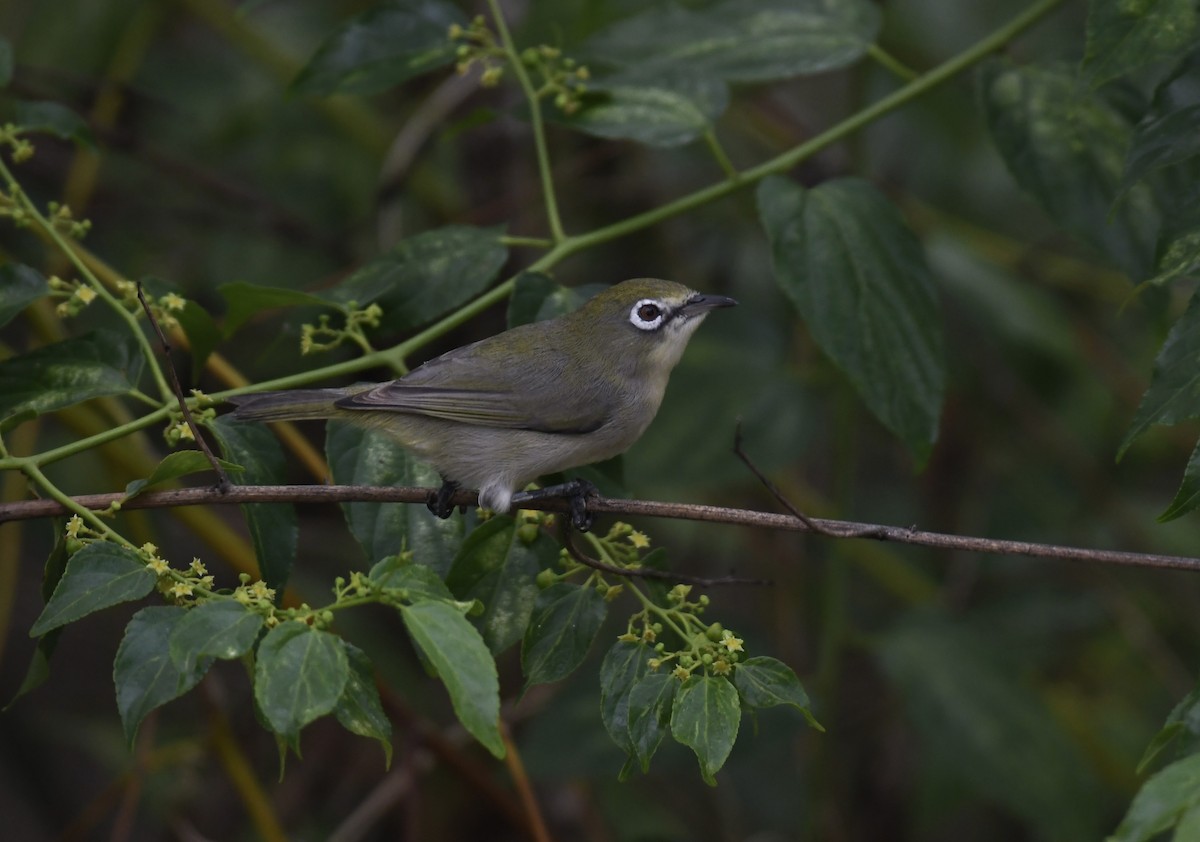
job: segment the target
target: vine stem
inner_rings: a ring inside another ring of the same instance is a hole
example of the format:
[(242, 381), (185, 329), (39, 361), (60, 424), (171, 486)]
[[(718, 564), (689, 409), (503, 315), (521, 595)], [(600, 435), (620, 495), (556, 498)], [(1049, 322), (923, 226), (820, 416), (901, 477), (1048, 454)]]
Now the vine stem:
[[(1200, 571), (1200, 558), (1080, 547), (932, 532), (915, 528), (808, 517), (808, 521), (820, 529), (820, 536), (836, 540), (863, 539), (949, 550), (1008, 556), (1020, 556), (1150, 568)], [(235, 486), (226, 493), (210, 487), (148, 492), (122, 502), (122, 510), (197, 505), (279, 502), (306, 503), (376, 502), (424, 504), (436, 488), (329, 485)], [(676, 519), (809, 533), (812, 528), (794, 515), (728, 507), (596, 497), (589, 497), (588, 508), (591, 513)], [(125, 496), (119, 492), (0, 504), (0, 522), (56, 516), (71, 511), (104, 509)], [(561, 499), (548, 499), (524, 504), (523, 508), (569, 513), (569, 502)], [(453, 506), (477, 506), (477, 494), (459, 490), (449, 499)]]

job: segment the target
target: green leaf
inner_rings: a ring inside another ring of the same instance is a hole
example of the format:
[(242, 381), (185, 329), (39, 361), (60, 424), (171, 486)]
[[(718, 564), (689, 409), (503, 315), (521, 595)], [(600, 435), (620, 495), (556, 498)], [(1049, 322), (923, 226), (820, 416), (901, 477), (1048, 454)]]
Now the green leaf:
[(502, 758), (506, 752), (499, 730), (499, 687), (495, 663), (479, 633), (454, 606), (443, 602), (427, 601), (399, 608), (404, 622), (415, 643), (437, 671), (448, 690), (455, 713), (465, 728), (497, 758)]
[(24, 414), (38, 415), (67, 407), (92, 398), (125, 394), (134, 388), (142, 371), (143, 357), (124, 335), (108, 331), (95, 331), (80, 337), (64, 340), (0, 362), (0, 419), (11, 419)]
[(14, 62), (11, 44), (7, 39), (0, 38), (0, 88), (6, 88), (11, 82), (13, 74)]
[(258, 646), (254, 674), (254, 692), (259, 708), (272, 730), (284, 736), (294, 736), (305, 726), (314, 720), (333, 711), (342, 695), (349, 678), (349, 661), (342, 640), (336, 635), (313, 628), (302, 622), (290, 621), (281, 624), (267, 633)]
[(1119, 76), (1125, 76), (1148, 64), (1159, 63), (1169, 70), (1170, 64), (1194, 47), (1200, 35), (1200, 11), (1193, 0), (1140, 0), (1136, 3), (1125, 0), (1090, 0), (1086, 32), (1086, 48), (1082, 66), (1083, 75), (1093, 85), (1098, 86)]
[(238, 330), (244, 323), (264, 310), (300, 306), (312, 306), (341, 309), (338, 305), (326, 298), (298, 290), (256, 285), (240, 282), (219, 285), (218, 291), (225, 300), (227, 305), (224, 321), (224, 334), (228, 337)]
[(1132, 138), (1131, 145), (1126, 159), (1120, 189), (1124, 191), (1151, 173), (1172, 165), (1200, 157), (1200, 103), (1175, 109), (1138, 126)]
[(154, 709), (184, 694), (197, 684), (212, 663), (209, 659), (191, 663), (189, 670), (181, 670), (169, 656), (168, 642), (174, 629), (187, 613), (186, 609), (176, 606), (155, 606), (142, 609), (132, 617), (115, 657), (113, 674), (117, 702), (127, 743), (132, 745), (141, 721)]
[(629, 731), (630, 693), (635, 683), (646, 673), (648, 660), (653, 654), (649, 647), (639, 642), (617, 641), (606, 654), (600, 668), (601, 706), (601, 718), (606, 730), (614, 742), (629, 756), (635, 756), (635, 747)]
[(604, 598), (596, 589), (561, 582), (543, 590), (538, 596), (522, 645), (522, 667), (527, 680), (527, 686), (562, 680), (582, 663), (606, 616), (607, 604)]
[(1155, 267), (1155, 274), (1145, 282), (1147, 285), (1160, 286), (1178, 278), (1200, 274), (1200, 222), (1194, 227), (1165, 235)]
[(591, 80), (579, 111), (556, 121), (591, 135), (609, 139), (630, 140), (656, 147), (669, 148), (691, 143), (711, 127), (728, 106), (728, 89), (720, 79), (693, 74), (672, 76), (652, 74), (648, 79), (619, 77)]
[(767, 656), (756, 656), (737, 663), (734, 669), (733, 682), (745, 704), (752, 708), (767, 708), (779, 705), (789, 705), (801, 713), (812, 727), (824, 731), (811, 712), (809, 705), (809, 699), (798, 678), (790, 667), (778, 660)]
[(397, 555), (384, 558), (372, 567), (368, 575), (370, 579), (380, 587), (392, 591), (403, 591), (407, 593), (406, 599), (412, 601), (435, 600), (454, 601), (454, 597), (443, 581), (434, 570), (424, 564), (416, 562), (404, 556)]
[[(127, 484), (124, 493), (124, 499), (128, 500), (150, 487), (193, 473), (211, 471), (211, 465), (205, 454), (197, 450), (183, 450), (170, 453), (159, 463), (148, 478), (135, 480)], [(241, 466), (218, 458), (218, 462), (228, 473), (237, 473), (243, 470)]]
[(1120, 185), (1133, 130), (1122, 112), (1082, 84), (1068, 67), (1016, 67), (998, 60), (985, 64), (980, 72), (982, 100), (992, 139), (1016, 182), (1044, 208), (1055, 222), (1109, 256), (1132, 278), (1145, 278), (1153, 267), (1160, 214), (1151, 191), (1144, 185), (1134, 186), (1114, 210), (1113, 203)]
[(1196, 509), (1200, 504), (1200, 442), (1198, 442), (1188, 461), (1180, 487), (1168, 508), (1157, 517), (1158, 522), (1163, 523), (1176, 519)]
[(501, 241), (503, 227), (486, 228), (454, 225), (425, 232), (402, 240), (388, 252), (361, 268), (339, 285), (322, 294), (329, 300), (344, 305), (353, 300), (360, 307), (376, 300), (383, 309), (382, 324), (392, 330), (407, 330), (421, 326), (455, 309), (485, 289), (496, 277), (507, 259), (507, 249)]
[(449, 64), (455, 60), (456, 45), (448, 35), (451, 24), (467, 25), (467, 19), (455, 5), (435, 0), (389, 0), (345, 22), (331, 33), (292, 83), (292, 89), (298, 93), (321, 95), (337, 93), (369, 94), (384, 90), (433, 69)]
[(49, 134), (65, 140), (73, 140), (88, 146), (95, 146), (94, 140), (86, 121), (72, 110), (58, 103), (38, 101), (18, 101), (15, 106), (14, 123), (21, 132), (40, 133)]
[(1182, 734), (1190, 734), (1195, 737), (1200, 737), (1200, 683), (1198, 683), (1187, 696), (1178, 703), (1168, 716), (1162, 728), (1151, 741), (1138, 764), (1137, 772), (1141, 773), (1157, 758), (1166, 747)]
[(631, 689), (629, 696), (628, 731), (635, 755), (644, 773), (648, 771), (650, 762), (666, 734), (670, 731), (675, 697), (683, 685), (668, 671), (645, 674)]
[(584, 47), (588, 57), (596, 62), (638, 66), (640, 72), (658, 71), (716, 77), (731, 82), (758, 82), (833, 70), (856, 62), (874, 42), (881, 21), (877, 7), (863, 0), (843, 0), (831, 3), (820, 0), (728, 0), (695, 10), (668, 3), (622, 21), (593, 37)]
[(192, 371), (191, 382), (198, 382), (201, 372), (215, 348), (222, 338), (222, 333), (207, 310), (195, 302), (188, 299), (183, 310), (175, 314), (187, 337), (192, 363)]
[(882, 636), (877, 647), (884, 668), (903, 700), (916, 729), (927, 768), (942, 767), (947, 775), (1025, 820), (1044, 839), (1095, 839), (1101, 836), (1104, 806), (1110, 802), (1078, 744), (1072, 741), (1050, 708), (1004, 660), (999, 640), (995, 649), (962, 624), (934, 617), (908, 620)]
[(764, 180), (758, 190), (759, 212), (770, 239), (776, 280), (799, 311), (819, 346), (844, 371), (870, 410), (903, 441), (920, 465), (926, 461), (936, 437), (946, 378), (940, 306), (920, 243), (888, 201), (869, 183), (856, 179), (839, 179), (807, 191), (780, 176)]
[(700, 675), (693, 675), (681, 685), (676, 694), (670, 719), (671, 733), (677, 741), (693, 749), (696, 754), (704, 781), (712, 786), (716, 785), (714, 775), (724, 764), (736, 740), (740, 722), (740, 703), (738, 693), (732, 684), (724, 678)]
[(233, 600), (210, 600), (189, 609), (186, 614), (174, 627), (168, 643), (169, 656), (182, 673), (191, 671), (199, 661), (215, 658), (228, 660), (240, 657), (251, 650), (264, 623), (262, 615)]
[[(371, 561), (409, 549), (421, 563), (444, 575), (458, 551), (465, 530), (463, 517), (439, 519), (421, 505), (358, 502), (343, 504), (343, 511), (351, 531)], [(343, 422), (332, 421), (327, 424), (326, 453), (333, 479), (338, 484), (394, 486), (441, 486), (441, 478), (433, 468), (413, 456), (384, 431), (369, 429)]]
[(1128, 431), (1117, 450), (1117, 460), (1121, 458), (1134, 440), (1154, 424), (1175, 424), (1200, 416), (1200, 291), (1192, 296), (1183, 316), (1172, 326), (1155, 360), (1149, 389), (1144, 395)]
[(392, 760), (391, 723), (383, 709), (376, 684), (372, 664), (364, 652), (351, 644), (343, 641), (350, 669), (346, 684), (334, 710), (337, 719), (348, 731), (378, 741), (385, 752), (385, 765), (389, 768)]
[(529, 323), (555, 318), (578, 309), (584, 302), (607, 287), (603, 285), (593, 284), (573, 288), (560, 285), (547, 275), (535, 272), (522, 272), (517, 278), (509, 300), (507, 323), (509, 328)]
[[(1134, 798), (1128, 810), (1109, 842), (1148, 842), (1158, 838), (1159, 834), (1186, 821), (1189, 829), (1195, 832), (1200, 808), (1200, 754), (1194, 754), (1165, 768), (1148, 779)], [(1182, 842), (1196, 839), (1196, 835), (1185, 835), (1181, 826), (1173, 838)]]
[[(209, 425), (225, 458), (239, 465), (245, 470), (230, 477), (235, 484), (268, 485), (281, 483), (286, 476), (287, 462), (278, 440), (262, 425), (236, 423), (223, 415)], [(259, 562), (261, 576), (267, 585), (279, 591), (286, 585), (295, 561), (298, 538), (298, 527), (295, 509), (291, 504), (254, 504), (241, 506)]]
[(96, 611), (122, 603), (142, 598), (152, 591), (157, 580), (156, 574), (147, 567), (144, 559), (132, 549), (107, 542), (98, 541), (86, 545), (70, 558), (63, 575), (42, 612), (30, 630), (30, 636), (40, 636), (56, 628), (68, 624)]
[[(53, 655), (64, 627), (60, 627), (38, 638), (24, 677), (17, 691), (0, 711), (6, 711), (23, 696), (40, 686), (50, 676), (50, 660)], [(43, 602), (48, 602), (64, 573), (68, 559), (65, 534), (65, 518), (55, 518), (53, 522), (53, 533), (59, 536), (44, 565), (41, 592)]]
[(4, 326), (36, 299), (49, 294), (50, 288), (45, 278), (33, 268), (18, 263), (6, 263), (0, 267), (0, 327)]
[(457, 599), (482, 601), (484, 612), (474, 620), (492, 653), (500, 653), (521, 639), (527, 626), (539, 593), (535, 578), (541, 569), (553, 566), (557, 559), (558, 546), (548, 537), (535, 529), (531, 543), (524, 540), (514, 518), (499, 516), (485, 522), (468, 534), (446, 576), (446, 583)]

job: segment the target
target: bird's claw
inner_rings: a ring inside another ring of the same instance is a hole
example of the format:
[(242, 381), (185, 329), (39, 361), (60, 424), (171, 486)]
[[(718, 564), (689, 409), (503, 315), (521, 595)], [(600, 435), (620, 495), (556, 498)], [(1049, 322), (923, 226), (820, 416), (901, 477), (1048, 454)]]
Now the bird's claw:
[(429, 511), (439, 518), (444, 520), (450, 517), (454, 510), (454, 506), (451, 501), (454, 494), (458, 489), (458, 484), (445, 480), (437, 492), (430, 492), (427, 499), (426, 504)]

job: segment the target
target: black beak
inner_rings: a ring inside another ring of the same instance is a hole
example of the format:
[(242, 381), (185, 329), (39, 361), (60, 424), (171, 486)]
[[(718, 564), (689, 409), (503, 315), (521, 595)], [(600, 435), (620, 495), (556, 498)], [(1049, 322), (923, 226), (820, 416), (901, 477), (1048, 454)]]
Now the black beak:
[(730, 297), (715, 295), (696, 294), (689, 298), (679, 309), (680, 314), (689, 317), (703, 314), (713, 309), (736, 306), (738, 302)]

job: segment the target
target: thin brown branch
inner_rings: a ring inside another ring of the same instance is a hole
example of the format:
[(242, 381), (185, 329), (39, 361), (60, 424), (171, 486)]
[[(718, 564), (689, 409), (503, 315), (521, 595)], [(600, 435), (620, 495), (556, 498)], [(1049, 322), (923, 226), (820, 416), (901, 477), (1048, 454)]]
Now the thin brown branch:
[(505, 747), (505, 762), (516, 789), (526, 816), (531, 837), (534, 842), (553, 842), (550, 835), (523, 763), (507, 724), (501, 719), (500, 730)]
[(171, 347), (160, 325), (154, 315), (144, 295), (142, 284), (138, 282), (136, 286), (137, 296), (150, 323), (159, 339), (164, 353), (164, 365), (170, 378), (170, 382), (185, 422), (192, 434), (194, 440), (212, 467), (218, 478), (218, 490), (227, 491), (232, 485), (228, 477), (209, 447), (193, 417), (187, 404), (176, 370), (170, 358)]
[[(930, 532), (911, 527), (901, 527), (819, 518), (809, 518), (829, 536), (841, 538), (845, 536), (949, 550), (1091, 562), (1140, 567), (1181, 569), (1200, 571), (1200, 558), (1098, 549)], [(235, 486), (226, 493), (210, 487), (147, 492), (122, 503), (122, 509), (276, 502), (309, 503), (390, 502), (423, 504), (436, 489), (413, 487), (389, 487), (328, 485), (285, 485), (281, 486)], [(600, 498), (589, 498), (589, 512), (676, 519), (802, 532), (812, 531), (802, 520), (791, 515), (714, 506)], [(31, 500), (0, 504), (0, 522), (65, 515), (65, 507), (52, 500)], [(89, 509), (101, 510), (124, 496), (120, 493), (76, 496), (73, 501)], [(556, 512), (569, 512), (569, 502), (557, 498), (530, 503), (528, 508)], [(478, 505), (475, 492), (457, 491), (450, 499), (453, 506)]]
[(588, 567), (622, 577), (635, 578), (650, 578), (670, 581), (674, 583), (688, 584), (705, 587), (732, 585), (767, 585), (774, 584), (769, 580), (742, 578), (733, 576), (710, 578), (693, 576), (686, 574), (649, 568), (631, 568), (612, 565), (586, 555), (576, 546), (571, 536), (571, 529), (566, 529), (563, 536), (563, 545), (575, 560)]

